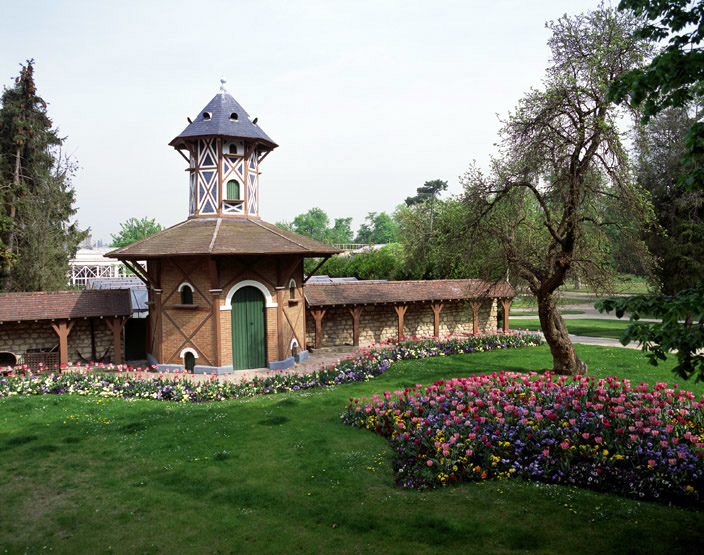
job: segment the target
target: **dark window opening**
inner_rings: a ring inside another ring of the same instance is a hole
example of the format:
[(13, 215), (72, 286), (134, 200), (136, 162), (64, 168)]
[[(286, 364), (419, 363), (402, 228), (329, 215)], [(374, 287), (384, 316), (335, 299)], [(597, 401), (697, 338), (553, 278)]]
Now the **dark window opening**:
[(230, 118), (231, 120), (236, 121), (238, 120), (238, 114), (234, 112), (232, 114), (231, 112)]
[(237, 154), (237, 146), (235, 143), (231, 143), (229, 146), (229, 154)]
[(211, 119), (212, 115), (212, 114), (208, 112), (204, 112), (203, 115), (203, 119), (207, 121)]
[(193, 293), (192, 288), (188, 285), (184, 285), (181, 290), (181, 304), (189, 305), (193, 304)]

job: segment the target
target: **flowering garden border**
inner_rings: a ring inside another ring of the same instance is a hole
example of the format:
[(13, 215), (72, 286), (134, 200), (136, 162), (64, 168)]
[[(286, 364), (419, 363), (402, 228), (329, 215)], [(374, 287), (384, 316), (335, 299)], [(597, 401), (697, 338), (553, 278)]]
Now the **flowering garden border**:
[[(0, 378), (0, 398), (19, 395), (72, 394), (185, 402), (217, 401), (322, 387), (368, 380), (385, 372), (394, 361), (539, 345), (543, 342), (541, 336), (533, 332), (511, 331), (506, 333), (449, 336), (443, 339), (431, 338), (406, 340), (381, 344), (370, 349), (360, 351), (352, 358), (341, 360), (329, 367), (306, 374), (278, 371), (269, 375), (232, 382), (220, 381), (215, 375), (207, 382), (197, 383), (178, 376), (144, 374), (135, 377), (107, 371), (102, 367), (86, 367), (78, 371), (66, 371), (45, 375), (32, 375), (19, 366), (7, 376)], [(111, 369), (122, 372), (127, 367), (119, 366)]]
[(463, 481), (522, 479), (579, 486), (626, 496), (701, 506), (704, 483), (704, 404), (690, 392), (669, 388), (665, 383), (632, 385), (628, 379), (610, 378), (597, 380), (592, 377), (556, 377), (551, 371), (546, 374), (503, 372), (437, 382), (426, 388), (419, 386), (366, 399), (352, 399), (342, 417), (346, 424), (370, 430), (388, 438), (395, 453), (394, 470), (398, 483), (409, 488), (435, 487)]

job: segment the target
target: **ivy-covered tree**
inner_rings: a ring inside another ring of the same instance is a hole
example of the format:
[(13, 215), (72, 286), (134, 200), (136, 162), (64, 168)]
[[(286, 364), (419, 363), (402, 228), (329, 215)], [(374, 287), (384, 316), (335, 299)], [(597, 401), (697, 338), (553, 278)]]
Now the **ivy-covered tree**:
[(164, 228), (154, 219), (150, 219), (144, 217), (140, 219), (130, 218), (120, 224), (121, 228), (119, 234), (111, 234), (112, 246), (118, 248), (126, 246), (144, 238), (159, 232)]
[(62, 141), (48, 116), (46, 103), (37, 93), (34, 78), (33, 60), (29, 60), (21, 69), (13, 87), (3, 90), (0, 113), (0, 286), (6, 291), (56, 290), (66, 287), (70, 259), (74, 257), (80, 243), (88, 233), (78, 230), (76, 223), (71, 221), (76, 212), (74, 207), (75, 197), (71, 179), (75, 166), (61, 151)]

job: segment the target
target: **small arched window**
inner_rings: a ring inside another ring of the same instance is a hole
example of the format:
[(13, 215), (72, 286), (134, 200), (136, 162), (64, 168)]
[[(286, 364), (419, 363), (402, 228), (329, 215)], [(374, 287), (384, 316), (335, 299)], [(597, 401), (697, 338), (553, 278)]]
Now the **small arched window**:
[(181, 304), (186, 305), (193, 305), (193, 291), (190, 285), (183, 285), (181, 289)]
[(195, 364), (195, 357), (193, 353), (189, 351), (184, 354), (184, 365), (185, 369), (192, 372), (194, 370)]
[(295, 281), (296, 280), (291, 279), (289, 283), (289, 299), (295, 299), (296, 297), (296, 291), (297, 285)]
[(240, 183), (236, 180), (231, 180), (227, 182), (227, 200), (240, 200)]
[(236, 143), (230, 143), (229, 146), (229, 154), (237, 154), (237, 147)]

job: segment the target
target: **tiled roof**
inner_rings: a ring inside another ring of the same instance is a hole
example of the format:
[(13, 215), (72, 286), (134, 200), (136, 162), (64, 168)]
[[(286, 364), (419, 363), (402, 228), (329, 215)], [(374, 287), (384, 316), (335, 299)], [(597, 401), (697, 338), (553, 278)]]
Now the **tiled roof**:
[(300, 254), (313, 257), (340, 253), (338, 249), (263, 221), (244, 218), (193, 218), (127, 246), (108, 253), (107, 257), (138, 260), (163, 256), (173, 256), (199, 254), (214, 255), (285, 254)]
[(72, 319), (88, 317), (113, 316), (126, 316), (131, 314), (129, 290), (84, 290), (79, 291), (24, 292), (18, 293), (0, 293), (0, 322), (10, 322), (61, 319)]
[(344, 283), (307, 283), (304, 289), (306, 302), (310, 307), (342, 305), (353, 305), (418, 302), (500, 297), (505, 298), (516, 296), (513, 288), (506, 282), (493, 283), (480, 280), (460, 280), (368, 282), (363, 281)]
[[(193, 121), (185, 128), (183, 132), (170, 142), (170, 146), (176, 147), (186, 139), (209, 136), (225, 136), (249, 139), (256, 139), (264, 143), (271, 148), (275, 148), (277, 144), (257, 125), (252, 122), (243, 107), (230, 95), (226, 93), (219, 93), (202, 109)], [(231, 114), (237, 114), (237, 119), (232, 118)], [(209, 113), (209, 119), (204, 115)]]

